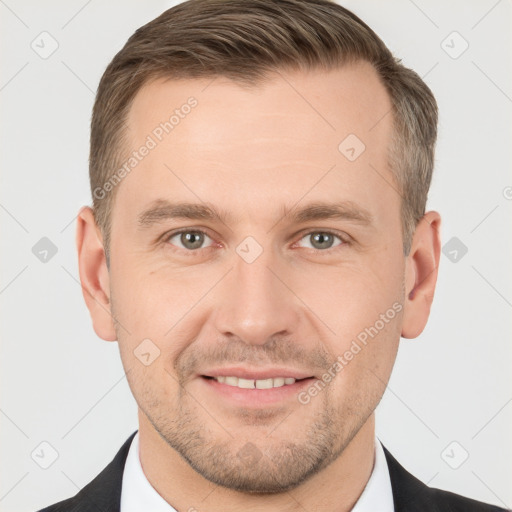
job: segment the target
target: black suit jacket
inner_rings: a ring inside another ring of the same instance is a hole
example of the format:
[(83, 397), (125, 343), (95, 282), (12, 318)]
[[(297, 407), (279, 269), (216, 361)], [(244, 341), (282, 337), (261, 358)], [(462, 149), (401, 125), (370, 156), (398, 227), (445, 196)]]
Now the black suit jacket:
[[(494, 512), (505, 511), (505, 509), (486, 504), (438, 489), (428, 487), (405, 470), (384, 447), (390, 475), (394, 502), (395, 512)], [(135, 431), (122, 446), (112, 461), (88, 484), (75, 496), (42, 509), (38, 512), (120, 512), (120, 504), (123, 470), (131, 442), (137, 431)]]

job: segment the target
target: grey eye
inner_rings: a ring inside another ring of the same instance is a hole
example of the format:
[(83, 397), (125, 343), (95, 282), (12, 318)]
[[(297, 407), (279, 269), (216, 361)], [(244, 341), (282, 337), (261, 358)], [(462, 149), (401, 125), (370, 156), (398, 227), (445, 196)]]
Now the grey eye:
[(330, 232), (317, 231), (309, 233), (302, 238), (302, 240), (309, 240), (310, 244), (309, 248), (311, 248), (319, 250), (323, 250), (332, 248), (336, 238), (341, 242), (335, 245), (339, 245), (343, 242), (340, 237)]
[(168, 238), (168, 242), (176, 246), (176, 243), (171, 241), (176, 238), (179, 242), (178, 247), (189, 250), (196, 250), (201, 248), (205, 241), (205, 239), (211, 239), (203, 232), (190, 230), (176, 233)]

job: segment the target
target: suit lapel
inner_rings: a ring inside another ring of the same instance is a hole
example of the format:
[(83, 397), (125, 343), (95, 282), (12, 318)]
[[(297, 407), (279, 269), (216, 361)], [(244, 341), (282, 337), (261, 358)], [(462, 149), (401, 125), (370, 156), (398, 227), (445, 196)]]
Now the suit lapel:
[(123, 471), (131, 442), (137, 431), (135, 431), (125, 442), (113, 459), (103, 470), (72, 499), (72, 508), (66, 509), (75, 512), (120, 512), (120, 505)]
[(434, 494), (431, 489), (404, 469), (385, 447), (383, 446), (387, 461), (392, 488), (395, 510), (395, 512), (423, 512), (426, 510), (433, 512), (441, 512), (433, 498)]

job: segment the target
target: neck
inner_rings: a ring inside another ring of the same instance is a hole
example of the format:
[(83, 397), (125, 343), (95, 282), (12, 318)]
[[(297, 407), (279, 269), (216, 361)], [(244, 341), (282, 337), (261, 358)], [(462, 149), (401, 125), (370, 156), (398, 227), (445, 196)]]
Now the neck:
[(287, 512), (336, 510), (340, 512), (347, 512), (351, 510), (361, 495), (372, 473), (375, 455), (375, 421), (373, 413), (336, 460), (295, 489), (282, 493), (266, 495), (256, 495), (239, 492), (219, 486), (207, 480), (193, 469), (156, 431), (145, 415), (139, 409), (139, 456), (143, 470), (149, 482), (164, 499), (177, 510), (220, 512), (232, 512), (243, 510), (247, 512), (272, 511)]

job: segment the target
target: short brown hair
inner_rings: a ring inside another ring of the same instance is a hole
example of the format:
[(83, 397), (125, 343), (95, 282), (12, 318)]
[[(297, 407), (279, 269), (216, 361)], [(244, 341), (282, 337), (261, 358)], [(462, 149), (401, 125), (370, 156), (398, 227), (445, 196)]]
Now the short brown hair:
[(109, 260), (110, 222), (116, 187), (106, 192), (103, 187), (119, 167), (123, 156), (126, 118), (133, 99), (142, 86), (158, 78), (190, 79), (223, 76), (243, 85), (256, 87), (273, 71), (284, 70), (334, 69), (346, 63), (363, 60), (372, 64), (389, 94), (392, 103), (393, 135), (389, 151), (389, 163), (401, 198), (402, 226), (405, 256), (409, 253), (413, 233), (420, 218), (424, 215), (434, 162), (434, 152), (437, 133), (437, 104), (431, 91), (419, 76), (396, 59), (376, 33), (354, 14), (333, 1), (327, 0), (189, 0), (167, 10), (155, 19), (136, 30), (105, 70), (98, 88), (92, 115), (89, 169), (95, 219), (103, 234), (107, 264)]

